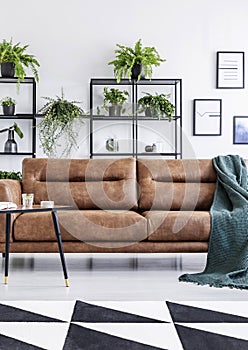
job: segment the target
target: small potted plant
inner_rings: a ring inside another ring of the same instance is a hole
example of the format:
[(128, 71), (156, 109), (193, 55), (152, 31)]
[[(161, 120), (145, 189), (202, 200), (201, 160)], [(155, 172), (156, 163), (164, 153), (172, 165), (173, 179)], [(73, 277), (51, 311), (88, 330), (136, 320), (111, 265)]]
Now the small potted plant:
[(107, 87), (104, 87), (104, 103), (103, 107), (107, 110), (109, 111), (109, 116), (113, 116), (113, 117), (117, 116), (121, 116), (121, 113), (123, 109), (123, 105), (128, 99), (129, 95), (128, 91), (124, 90), (123, 91), (118, 89), (112, 88), (108, 89)]
[(24, 137), (23, 133), (17, 123), (14, 123), (13, 125), (7, 128), (1, 129), (0, 132), (1, 133), (8, 131), (8, 139), (5, 143), (4, 150), (4, 152), (9, 153), (17, 153), (18, 150), (16, 141), (15, 141), (14, 137), (14, 133), (16, 133), (21, 139)]
[(115, 50), (116, 58), (108, 63), (110, 65), (114, 65), (114, 74), (116, 78), (118, 83), (119, 83), (121, 79), (127, 76), (129, 79), (140, 80), (143, 74), (145, 79), (147, 76), (150, 80), (152, 78), (153, 66), (158, 66), (166, 59), (162, 59), (159, 54), (155, 47), (142, 47), (141, 38), (136, 43), (134, 49), (123, 45), (117, 44), (118, 49)]
[(32, 55), (25, 53), (29, 45), (21, 46), (19, 42), (15, 45), (12, 43), (12, 39), (8, 41), (4, 39), (0, 45), (0, 53), (1, 73), (2, 77), (15, 77), (18, 79), (17, 84), (19, 90), (20, 82), (24, 80), (26, 73), (25, 69), (29, 67), (32, 71), (37, 82), (39, 81), (39, 78), (37, 69), (40, 65), (36, 58)]
[(61, 97), (57, 96), (55, 98), (47, 97), (43, 97), (47, 102), (39, 111), (39, 113), (43, 113), (44, 117), (38, 125), (39, 131), (39, 136), (43, 150), (46, 155), (50, 157), (57, 157), (57, 148), (60, 144), (59, 140), (63, 137), (63, 143), (62, 156), (69, 156), (73, 147), (77, 149), (77, 142), (78, 130), (75, 129), (75, 121), (77, 120), (82, 123), (84, 123), (82, 116), (86, 114), (80, 106), (76, 106), (81, 102), (73, 101), (69, 101), (64, 98), (63, 88)]
[(16, 101), (10, 97), (5, 97), (0, 100), (0, 104), (2, 107), (3, 111), (3, 115), (10, 116), (15, 114), (15, 109)]
[(153, 95), (149, 93), (145, 93), (145, 96), (144, 96), (138, 100), (138, 112), (140, 113), (145, 112), (145, 115), (150, 118), (164, 119), (168, 119), (168, 121), (172, 121), (175, 109), (174, 105), (169, 101), (170, 94), (157, 94)]

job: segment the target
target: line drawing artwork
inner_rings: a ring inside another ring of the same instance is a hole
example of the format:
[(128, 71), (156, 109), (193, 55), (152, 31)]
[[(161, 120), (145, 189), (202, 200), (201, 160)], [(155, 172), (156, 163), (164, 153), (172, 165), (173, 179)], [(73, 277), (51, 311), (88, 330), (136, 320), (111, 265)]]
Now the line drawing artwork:
[(194, 100), (194, 112), (193, 131), (193, 135), (204, 136), (216, 136), (221, 135), (221, 100)]

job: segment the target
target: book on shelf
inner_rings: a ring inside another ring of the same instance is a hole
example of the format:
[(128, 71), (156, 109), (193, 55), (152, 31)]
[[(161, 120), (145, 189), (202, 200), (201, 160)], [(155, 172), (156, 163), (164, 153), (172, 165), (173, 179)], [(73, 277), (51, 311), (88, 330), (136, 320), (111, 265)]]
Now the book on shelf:
[(16, 204), (12, 202), (0, 202), (0, 210), (9, 209), (13, 209), (17, 208), (17, 204)]

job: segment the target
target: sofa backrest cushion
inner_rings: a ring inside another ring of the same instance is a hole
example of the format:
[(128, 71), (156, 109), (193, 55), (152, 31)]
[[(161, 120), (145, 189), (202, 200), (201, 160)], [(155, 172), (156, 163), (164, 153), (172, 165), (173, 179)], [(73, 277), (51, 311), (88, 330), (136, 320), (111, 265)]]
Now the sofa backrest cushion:
[(182, 160), (144, 159), (138, 159), (137, 172), (139, 187), (139, 209), (144, 210), (209, 210), (212, 203), (215, 189), (216, 175), (211, 159), (201, 160), (195, 160), (186, 159)]
[(39, 204), (43, 200), (53, 200), (57, 204), (75, 205), (80, 209), (132, 209), (137, 207), (136, 165), (135, 159), (131, 158), (119, 159), (63, 159), (27, 158), (23, 160), (23, 180), (22, 184), (24, 193), (34, 193), (35, 204)]

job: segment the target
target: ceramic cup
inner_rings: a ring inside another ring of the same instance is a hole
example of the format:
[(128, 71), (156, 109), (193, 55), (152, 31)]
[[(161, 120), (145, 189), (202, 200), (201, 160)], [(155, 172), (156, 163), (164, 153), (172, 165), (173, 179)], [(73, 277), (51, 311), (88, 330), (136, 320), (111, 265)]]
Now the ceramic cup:
[(40, 204), (42, 208), (53, 208), (54, 206), (54, 201), (41, 201)]

